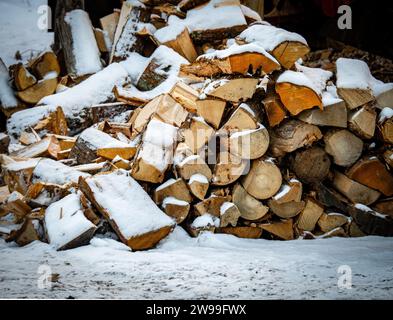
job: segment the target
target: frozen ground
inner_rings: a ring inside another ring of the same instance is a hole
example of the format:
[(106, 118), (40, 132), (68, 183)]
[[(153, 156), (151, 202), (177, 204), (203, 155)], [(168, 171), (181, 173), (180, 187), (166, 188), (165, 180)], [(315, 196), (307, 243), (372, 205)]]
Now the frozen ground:
[[(105, 247), (100, 239), (94, 239), (91, 245), (63, 252), (56, 252), (49, 245), (37, 242), (21, 248), (0, 241), (0, 298), (66, 298), (70, 296), (81, 299), (89, 298), (172, 299), (350, 299), (393, 299), (393, 239), (377, 237), (342, 239), (297, 240), (284, 242), (264, 240), (251, 240), (239, 239), (229, 235), (203, 234), (197, 239), (189, 238), (182, 229), (178, 228), (171, 236), (160, 244), (159, 248), (143, 252), (133, 252), (125, 251), (123, 246), (110, 243)], [(53, 274), (59, 274), (58, 282), (53, 282), (52, 289), (39, 289), (38, 284), (39, 277), (48, 265)], [(352, 289), (338, 288), (337, 283), (341, 274), (337, 272), (340, 265), (348, 265), (352, 271)]]

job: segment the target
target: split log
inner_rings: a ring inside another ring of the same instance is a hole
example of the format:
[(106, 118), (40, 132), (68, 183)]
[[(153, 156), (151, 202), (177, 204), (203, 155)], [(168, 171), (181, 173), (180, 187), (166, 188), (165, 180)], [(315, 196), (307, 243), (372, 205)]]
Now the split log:
[(239, 238), (254, 239), (258, 239), (261, 237), (262, 233), (262, 229), (258, 227), (244, 226), (238, 226), (234, 227), (230, 227), (218, 228), (215, 232), (220, 233), (229, 234)]
[(386, 196), (393, 196), (393, 178), (392, 174), (388, 171), (383, 163), (374, 157), (362, 159), (358, 162), (348, 170), (347, 174), (348, 178), (356, 181), (368, 187), (379, 191)]
[(40, 182), (32, 183), (29, 187), (26, 193), (25, 197), (28, 202), (31, 206), (36, 208), (39, 207), (46, 207), (55, 202), (61, 199), (70, 193), (69, 189), (72, 185), (61, 185), (50, 183)]
[(174, 179), (170, 179), (155, 189), (154, 193), (153, 198), (156, 204), (160, 204), (165, 198), (169, 197), (173, 197), (180, 200), (190, 203), (192, 200), (191, 196), (184, 181), (180, 178), (176, 180)]
[(188, 202), (180, 200), (176, 198), (172, 197), (167, 197), (163, 200), (162, 207), (163, 207), (166, 214), (171, 217), (175, 219), (176, 223), (179, 224), (183, 222), (187, 217), (190, 210), (190, 205)]
[(298, 115), (298, 119), (303, 121), (307, 123), (319, 126), (327, 126), (345, 128), (347, 127), (347, 109), (344, 101), (340, 100), (342, 101), (337, 102), (337, 103), (326, 106), (325, 105), (323, 110), (315, 109), (310, 110), (306, 110), (302, 112)]
[(205, 99), (201, 100), (196, 100), (196, 111), (198, 115), (205, 119), (206, 122), (213, 126), (213, 128), (218, 129), (222, 119), (226, 105), (226, 101), (221, 100), (217, 99)]
[(15, 242), (20, 246), (24, 246), (29, 244), (34, 241), (43, 241), (44, 239), (44, 232), (40, 221), (41, 220), (28, 217), (27, 217), (18, 233), (17, 237), (15, 238)]
[(194, 113), (197, 112), (197, 106), (196, 102), (198, 98), (199, 95), (197, 91), (191, 87), (180, 81), (176, 83), (176, 84), (171, 90), (169, 93), (172, 97), (174, 99), (179, 103), (187, 110)]
[(320, 182), (324, 180), (328, 175), (330, 170), (331, 162), (329, 157), (325, 151), (321, 147), (314, 146), (314, 147), (296, 152), (296, 153), (291, 159), (290, 163), (292, 169), (298, 178), (302, 181), (306, 183), (312, 184)]
[(249, 194), (247, 192), (240, 184), (236, 184), (233, 189), (232, 198), (233, 203), (236, 205), (240, 212), (242, 218), (248, 220), (259, 220), (263, 218), (268, 212), (269, 208), (265, 206), (261, 202), (257, 200)]
[(389, 118), (381, 124), (379, 125), (379, 129), (381, 133), (381, 135), (384, 141), (387, 143), (393, 144), (393, 118)]
[(101, 175), (85, 179), (81, 178), (79, 182), (80, 189), (93, 204), (96, 208), (109, 222), (121, 240), (134, 250), (142, 250), (152, 248), (162, 239), (167, 236), (173, 227), (173, 220), (160, 210), (138, 183), (122, 171), (116, 171), (109, 174)]
[(362, 231), (360, 229), (358, 225), (353, 221), (351, 221), (348, 232), (350, 237), (362, 237), (367, 235)]
[(274, 156), (280, 156), (286, 154), (284, 153), (289, 153), (303, 147), (312, 145), (316, 141), (320, 140), (322, 138), (322, 134), (320, 130), (317, 126), (311, 125), (295, 119), (291, 119), (282, 123), (282, 124), (270, 132), (271, 146), (271, 150)]
[(2, 173), (4, 181), (8, 187), (11, 192), (16, 191), (20, 192), (21, 194), (25, 194), (30, 184), (33, 171), (39, 160), (40, 159), (32, 159), (21, 161), (15, 161), (11, 159), (5, 160), (5, 156), (3, 155), (1, 163), (2, 169)]
[(16, 151), (9, 154), (14, 157), (27, 158), (33, 158), (43, 156), (48, 156), (56, 158), (58, 150), (60, 152), (60, 147), (57, 139), (53, 136), (49, 136), (37, 142)]
[(276, 222), (264, 224), (259, 224), (258, 226), (262, 229), (268, 232), (273, 235), (273, 236), (283, 240), (290, 240), (294, 239), (293, 224), (292, 218), (287, 220), (283, 220), (279, 222)]
[(199, 6), (209, 1), (206, 0), (181, 0), (178, 5), (179, 9), (185, 12), (189, 10)]
[(181, 127), (184, 122), (188, 116), (188, 111), (182, 107), (182, 105), (178, 103), (168, 94), (160, 95), (157, 108), (155, 112), (154, 116), (157, 117), (164, 122), (174, 126)]
[[(68, 132), (68, 128), (66, 118), (63, 111), (61, 107), (57, 107), (55, 111), (50, 113), (48, 116), (41, 120), (35, 125), (33, 129), (37, 132), (42, 131), (40, 130), (45, 130), (48, 132), (56, 135), (67, 136)], [(59, 143), (60, 145), (60, 140)]]
[(316, 188), (318, 200), (322, 204), (326, 207), (335, 208), (341, 211), (342, 212), (348, 212), (348, 207), (349, 209), (350, 204), (347, 198), (346, 198), (338, 192), (333, 189), (328, 187), (322, 183), (320, 183)]
[(19, 98), (24, 102), (30, 104), (36, 104), (43, 98), (54, 93), (56, 89), (58, 83), (56, 78), (51, 78), (53, 79), (44, 79), (39, 81), (35, 84), (22, 91), (18, 91), (17, 94), (18, 98)]
[(22, 63), (19, 63), (12, 68), (13, 78), (15, 86), (18, 91), (22, 91), (34, 85), (37, 81), (37, 80), (26, 68)]
[(325, 233), (330, 232), (334, 229), (341, 227), (349, 222), (349, 217), (346, 216), (338, 213), (323, 213), (320, 217), (317, 223), (321, 231)]
[(384, 199), (375, 204), (374, 203), (373, 209), (376, 211), (389, 216), (393, 218), (393, 198), (387, 198), (389, 199)]
[(202, 232), (212, 232), (212, 234), (219, 225), (218, 224), (218, 218), (212, 215), (207, 213), (207, 214), (202, 215), (195, 218), (193, 222), (189, 225), (188, 224), (187, 229), (191, 236), (196, 237)]
[(325, 150), (328, 154), (332, 156), (335, 164), (345, 167), (353, 165), (357, 161), (361, 155), (363, 150), (363, 141), (347, 130), (344, 129), (340, 130), (332, 130), (325, 134), (324, 138), (325, 146)]
[(219, 186), (225, 186), (230, 184), (234, 182), (242, 176), (246, 171), (248, 167), (249, 161), (239, 158), (225, 151), (221, 151), (219, 154), (217, 163), (215, 164), (213, 172), (212, 185)]
[(106, 53), (110, 52), (111, 47), (108, 47), (108, 45), (105, 37), (106, 37), (103, 30), (98, 28), (93, 28), (95, 37), (99, 51), (102, 53)]
[(275, 195), (279, 190), (282, 184), (282, 177), (281, 173), (279, 169), (272, 161), (260, 159), (261, 160), (253, 160), (250, 171), (242, 180), (242, 184), (245, 189), (249, 194), (258, 199), (267, 199)]
[(83, 212), (83, 208), (81, 204), (80, 197), (78, 194), (71, 194), (50, 205), (45, 212), (45, 226), (47, 231), (49, 243), (54, 246), (58, 250), (66, 250), (88, 244), (96, 231), (96, 226), (85, 217)]
[(67, 73), (76, 78), (95, 73), (102, 69), (102, 64), (100, 58), (100, 54), (93, 31), (93, 27), (89, 17), (88, 13), (80, 9), (76, 9), (66, 13), (62, 18), (60, 16), (56, 26), (63, 51), (65, 63), (67, 69)]
[(376, 114), (375, 110), (368, 106), (364, 106), (358, 110), (350, 113), (348, 120), (349, 124), (349, 129), (359, 136), (360, 138), (367, 139), (371, 139), (374, 135), (375, 131), (377, 114)]
[(385, 161), (392, 170), (393, 168), (393, 150), (386, 150), (383, 155), (383, 157)]
[(114, 11), (114, 12), (101, 18), (100, 19), (100, 25), (102, 29), (106, 34), (108, 37), (110, 41), (111, 46), (113, 45), (116, 29), (119, 21), (120, 13), (116, 11)]
[(7, 134), (0, 132), (0, 154), (7, 153), (9, 144), (10, 142), (10, 138)]
[(220, 226), (221, 228), (226, 227), (230, 225), (233, 227), (236, 227), (238, 219), (241, 215), (240, 211), (239, 210), (235, 204), (231, 202), (225, 202), (221, 205), (220, 210)]
[(229, 196), (211, 196), (208, 198), (203, 200), (195, 205), (194, 206), (195, 212), (196, 214), (201, 216), (205, 214), (210, 214), (216, 217), (220, 218), (221, 212), (221, 208), (223, 204), (231, 200)]
[(277, 201), (271, 199), (268, 201), (268, 205), (271, 211), (276, 215), (281, 218), (286, 219), (292, 218), (296, 216), (303, 210), (305, 206), (305, 202), (303, 201), (295, 202), (297, 201), (291, 201), (279, 204)]
[(231, 116), (225, 123), (220, 130), (220, 131), (225, 130), (229, 131), (248, 130), (253, 130), (258, 128), (258, 126), (257, 122), (255, 118), (255, 114), (250, 111), (253, 111), (248, 108), (242, 107), (243, 105), (242, 103), (232, 114)]
[(306, 204), (304, 209), (303, 210), (300, 214), (298, 219), (296, 223), (298, 229), (305, 231), (310, 231), (310, 232), (314, 230), (317, 222), (323, 213), (324, 209), (321, 205), (314, 200), (310, 198), (306, 200)]
[(303, 210), (305, 205), (304, 201), (301, 201), (302, 193), (302, 184), (298, 181), (292, 178), (287, 184), (283, 184), (278, 193), (268, 201), (268, 205), (271, 211), (279, 217), (285, 219), (291, 218), (297, 215)]
[(238, 102), (245, 101), (253, 96), (256, 90), (256, 87), (258, 83), (258, 79), (250, 78), (236, 78), (238, 79), (225, 80), (221, 80), (215, 81), (211, 83), (204, 89), (203, 93), (208, 96), (217, 98), (223, 100), (233, 102)]
[(1, 210), (6, 213), (12, 213), (16, 219), (17, 224), (18, 223), (22, 222), (26, 215), (30, 213), (32, 209), (26, 202), (24, 196), (20, 193), (18, 191), (14, 191), (6, 198), (1, 206)]
[(338, 88), (337, 91), (339, 95), (346, 103), (347, 107), (351, 110), (355, 109), (374, 100), (374, 96), (372, 94), (371, 90), (367, 89), (367, 90), (358, 89)]
[[(50, 73), (55, 73), (53, 74), (57, 76), (56, 77), (60, 76), (61, 70), (57, 57), (55, 53), (51, 51), (47, 51), (40, 55), (36, 58), (29, 62), (29, 66), (31, 69), (34, 75), (36, 75), (39, 79), (43, 79), (44, 78)], [(22, 90), (24, 89), (19, 89)]]
[(1, 110), (6, 116), (10, 116), (14, 112), (22, 108), (19, 103), (15, 96), (12, 88), (11, 87), (8, 69), (0, 57), (0, 94)]
[(188, 184), (190, 191), (194, 196), (200, 200), (204, 199), (209, 187), (209, 181), (205, 175), (197, 173), (191, 176), (189, 181)]
[(188, 180), (194, 175), (196, 174), (200, 174), (204, 176), (209, 180), (212, 178), (212, 174), (211, 170), (204, 160), (198, 155), (194, 155), (187, 157), (182, 161), (176, 165), (178, 171), (180, 175), (183, 179)]
[(393, 88), (389, 88), (391, 89), (384, 91), (376, 96), (377, 104), (380, 108), (382, 108), (389, 107), (389, 108), (393, 107)]
[(197, 117), (193, 117), (189, 128), (184, 130), (182, 133), (184, 137), (184, 141), (190, 148), (194, 153), (198, 153), (205, 145), (213, 137), (215, 133), (214, 129), (205, 122), (203, 118)]
[(350, 200), (354, 203), (360, 203), (365, 205), (369, 205), (377, 201), (380, 196), (380, 192), (376, 191), (349, 178), (345, 175), (336, 171), (334, 176), (333, 185), (336, 189), (344, 195)]
[(282, 103), (278, 95), (276, 94), (271, 94), (266, 97), (263, 101), (264, 108), (268, 119), (269, 125), (270, 127), (274, 127), (278, 125), (283, 121), (286, 116), (286, 113), (285, 108)]

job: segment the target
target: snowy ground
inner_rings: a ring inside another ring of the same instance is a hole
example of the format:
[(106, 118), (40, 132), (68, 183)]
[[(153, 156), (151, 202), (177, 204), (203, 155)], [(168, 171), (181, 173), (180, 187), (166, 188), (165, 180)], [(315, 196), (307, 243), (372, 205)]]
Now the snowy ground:
[[(66, 298), (70, 296), (75, 298), (188, 299), (387, 299), (393, 299), (393, 238), (372, 237), (345, 239), (296, 240), (284, 242), (264, 240), (251, 240), (239, 239), (229, 235), (205, 234), (196, 239), (189, 238), (182, 229), (178, 228), (172, 235), (161, 243), (157, 249), (143, 252), (128, 252), (123, 245), (113, 246), (114, 242), (104, 247), (102, 240), (96, 238), (91, 245), (63, 252), (56, 252), (49, 245), (37, 242), (22, 249), (0, 241), (0, 298)], [(352, 271), (352, 289), (338, 288), (338, 279), (343, 274), (336, 272), (341, 265), (348, 265)], [(38, 282), (47, 265), (53, 274), (59, 274), (58, 282), (53, 282), (52, 289), (39, 289)]]

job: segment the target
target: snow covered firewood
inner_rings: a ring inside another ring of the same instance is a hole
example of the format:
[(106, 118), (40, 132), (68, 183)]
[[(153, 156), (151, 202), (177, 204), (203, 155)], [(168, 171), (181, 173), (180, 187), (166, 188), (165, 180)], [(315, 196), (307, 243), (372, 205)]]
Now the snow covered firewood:
[(196, 237), (202, 232), (214, 232), (217, 227), (218, 229), (220, 223), (219, 218), (208, 213), (202, 215), (195, 218), (191, 224), (187, 226), (187, 229), (191, 236)]
[(272, 161), (268, 160), (259, 159), (253, 161), (249, 172), (242, 180), (242, 184), (245, 189), (249, 194), (258, 199), (267, 199), (275, 195), (279, 190), (282, 184), (282, 177), (281, 173), (279, 169)]
[(14, 157), (27, 158), (31, 158), (43, 156), (50, 156), (56, 159), (57, 153), (60, 149), (57, 138), (54, 136), (48, 136), (43, 139), (11, 153), (9, 154)]
[(24, 102), (28, 104), (32, 104), (34, 105), (38, 103), (41, 99), (54, 93), (56, 89), (58, 83), (57, 78), (51, 78), (45, 79), (40, 80), (35, 84), (22, 91), (17, 91), (17, 97)]
[(8, 214), (8, 213), (12, 213), (17, 220), (17, 222), (23, 221), (26, 215), (30, 213), (32, 209), (26, 202), (26, 200), (22, 194), (17, 191), (13, 191), (12, 193), (8, 195), (1, 205), (1, 211)]
[(81, 133), (71, 151), (70, 158), (75, 158), (78, 164), (84, 164), (92, 162), (98, 157), (103, 157), (112, 161), (117, 155), (127, 160), (133, 157), (136, 151), (135, 146), (122, 142), (101, 131), (94, 128), (88, 128)]
[(222, 119), (226, 105), (226, 101), (218, 99), (206, 98), (208, 99), (200, 99), (196, 101), (196, 110), (197, 114), (203, 118), (206, 122), (213, 126), (214, 129), (218, 129)]
[(25, 195), (26, 200), (31, 206), (36, 207), (46, 207), (55, 202), (61, 199), (70, 193), (70, 189), (71, 185), (60, 185), (51, 183), (43, 182), (33, 182), (29, 187)]
[(361, 203), (365, 205), (369, 205), (377, 201), (380, 196), (380, 192), (379, 192), (348, 178), (347, 176), (337, 171), (336, 171), (334, 176), (333, 185), (336, 189), (344, 195), (354, 203)]
[(258, 239), (261, 237), (262, 233), (262, 229), (258, 227), (244, 226), (237, 226), (233, 227), (229, 226), (230, 227), (221, 227), (216, 230), (217, 233), (221, 233), (228, 234), (235, 236), (239, 238), (252, 239)]
[(162, 239), (168, 235), (174, 225), (174, 221), (161, 211), (137, 182), (133, 179), (125, 172), (120, 170), (114, 172), (85, 179), (80, 179), (80, 188), (86, 196), (100, 212), (109, 222), (121, 240), (134, 250), (140, 250), (152, 248)]
[(295, 119), (291, 119), (282, 123), (281, 125), (275, 128), (270, 132), (271, 148), (273, 155), (278, 156), (295, 151), (296, 150), (303, 147), (312, 145), (316, 141), (320, 140), (322, 138), (322, 134), (320, 130), (317, 126), (311, 125)]
[(193, 175), (198, 174), (202, 175), (206, 177), (208, 181), (212, 178), (212, 173), (210, 168), (206, 163), (202, 157), (198, 155), (192, 155), (185, 158), (180, 162), (176, 164), (176, 167), (181, 177), (186, 180), (190, 180)]
[(18, 229), (18, 234), (16, 238), (15, 237), (15, 242), (20, 246), (24, 246), (29, 244), (34, 241), (43, 241), (45, 238), (43, 229), (40, 221), (42, 218), (38, 219), (31, 217), (27, 217), (22, 225), (21, 229), (19, 231)]
[[(30, 61), (28, 65), (31, 69), (34, 75), (36, 75), (39, 79), (43, 79), (44, 78), (50, 73), (59, 76), (61, 71), (60, 65), (58, 61), (57, 57), (55, 53), (51, 51), (46, 51), (38, 56), (38, 57)], [(19, 89), (22, 90), (24, 89)]]
[(22, 91), (34, 85), (37, 81), (37, 80), (27, 69), (22, 63), (19, 63), (14, 66), (10, 66), (10, 70), (12, 73), (13, 79), (15, 86), (18, 91)]
[(306, 199), (306, 203), (305, 207), (300, 214), (298, 219), (296, 223), (298, 229), (305, 231), (310, 231), (310, 232), (314, 230), (317, 222), (323, 213), (324, 212), (324, 208), (318, 203), (314, 200), (310, 198)]
[(52, 204), (46, 209), (45, 216), (45, 226), (47, 233), (49, 243), (54, 246), (58, 250), (66, 250), (88, 244), (96, 230), (96, 226), (85, 217), (81, 203), (79, 194), (71, 194)]
[(348, 119), (349, 129), (355, 133), (355, 134), (364, 139), (370, 139), (374, 136), (376, 125), (376, 121), (377, 115), (374, 109), (368, 106), (363, 106), (357, 110), (350, 113)]
[(114, 12), (105, 16), (101, 18), (100, 19), (100, 25), (105, 34), (108, 38), (108, 44), (110, 44), (110, 48), (111, 50), (113, 45), (116, 29), (119, 21), (120, 15), (119, 11), (114, 11)]
[(6, 156), (2, 155), (1, 164), (2, 169), (2, 173), (4, 181), (7, 185), (10, 191), (17, 191), (21, 193), (21, 194), (25, 194), (29, 186), (31, 181), (31, 177), (34, 169), (40, 159), (37, 158), (20, 161), (16, 161)]
[[(63, 111), (61, 107), (57, 107), (55, 111), (51, 112), (48, 116), (41, 120), (35, 125), (33, 129), (37, 132), (44, 130), (47, 132), (51, 133), (56, 135), (67, 136), (68, 132), (68, 128), (66, 119)], [(59, 143), (60, 145), (60, 140)]]
[(170, 95), (165, 94), (158, 97), (157, 99), (159, 99), (157, 108), (153, 117), (157, 117), (164, 122), (177, 127), (181, 127), (186, 120), (189, 114), (187, 110), (183, 108), (181, 104), (177, 103)]
[(231, 116), (225, 123), (221, 128), (220, 131), (224, 129), (228, 131), (250, 130), (254, 130), (258, 128), (258, 125), (255, 114), (246, 104), (242, 103), (232, 114)]
[(232, 196), (232, 200), (239, 210), (242, 218), (248, 220), (258, 220), (264, 217), (268, 212), (269, 208), (265, 206), (259, 201), (249, 194), (247, 192), (240, 184), (236, 184), (233, 189)]
[(237, 224), (238, 219), (241, 215), (240, 211), (239, 210), (235, 204), (231, 202), (225, 202), (221, 205), (220, 210), (220, 227), (226, 227), (230, 225), (234, 228)]
[(173, 126), (155, 119), (152, 119), (149, 123), (144, 133), (141, 146), (140, 146), (132, 168), (132, 177), (141, 181), (145, 181), (153, 183), (160, 183), (163, 181), (165, 172), (169, 167), (172, 162), (174, 146), (177, 140), (177, 128)]
[(354, 180), (368, 187), (379, 191), (386, 196), (393, 196), (393, 175), (387, 170), (385, 165), (376, 157), (367, 157), (362, 159), (355, 164), (348, 170), (347, 175), (350, 179)]
[(244, 30), (237, 38), (238, 40), (249, 43), (254, 43), (272, 54), (280, 63), (284, 68), (289, 69), (293, 66), (295, 62), (304, 57), (310, 50), (305, 39), (298, 34), (294, 33), (269, 25), (260, 23), (256, 23)]
[(294, 239), (293, 222), (292, 218), (287, 220), (282, 220), (282, 221), (263, 224), (259, 224), (258, 226), (263, 230), (268, 232), (275, 237), (279, 239), (286, 240), (290, 240)]
[(19, 106), (18, 100), (16, 98), (10, 84), (10, 80), (8, 70), (1, 58), (0, 61), (0, 94), (1, 110), (2, 110), (4, 114), (9, 115), (11, 111), (17, 109)]
[(187, 110), (194, 113), (197, 111), (197, 100), (199, 95), (198, 91), (181, 81), (178, 81), (173, 87), (169, 93), (171, 96)]
[(325, 134), (324, 138), (325, 146), (325, 150), (328, 154), (332, 156), (335, 164), (346, 167), (354, 164), (358, 160), (362, 153), (363, 149), (363, 141), (349, 131), (344, 129), (339, 130), (331, 130)]
[(305, 183), (312, 184), (316, 184), (324, 180), (328, 175), (330, 171), (331, 166), (331, 162), (329, 157), (325, 150), (317, 146), (312, 146), (314, 147), (299, 150), (290, 158), (291, 162), (290, 161), (291, 168), (298, 178)]
[(349, 222), (349, 217), (339, 213), (323, 213), (319, 219), (317, 223), (322, 232), (326, 233), (331, 231), (336, 228), (341, 227)]
[(336, 73), (338, 93), (341, 98), (346, 101), (347, 107), (351, 110), (370, 102), (375, 99), (372, 92), (372, 88), (376, 78), (373, 78), (367, 65), (364, 61), (353, 59), (339, 58), (336, 62), (337, 75)]
[(34, 169), (32, 175), (31, 181), (34, 183), (41, 182), (45, 183), (49, 183), (63, 186), (71, 183), (76, 185), (80, 177), (86, 178), (91, 175), (77, 170), (72, 167), (67, 166), (57, 161), (52, 160), (43, 158), (44, 159), (39, 160)]
[(174, 219), (175, 219), (176, 223), (179, 224), (183, 222), (187, 217), (190, 210), (190, 205), (188, 202), (172, 197), (167, 197), (162, 201), (162, 206), (166, 214)]
[[(183, 31), (179, 33), (175, 32), (176, 33), (169, 33), (163, 27), (154, 33), (154, 38), (161, 44), (168, 46), (174, 50), (190, 62), (192, 62), (196, 59), (198, 55), (195, 48), (191, 38), (187, 27), (180, 25), (181, 28), (183, 28)], [(168, 20), (175, 19), (174, 16), (170, 16)]]
[(253, 96), (256, 90), (256, 87), (258, 83), (258, 79), (250, 78), (238, 78), (234, 79), (223, 79), (209, 82), (203, 90), (202, 95), (213, 97), (227, 101), (234, 102), (238, 102), (245, 101)]
[(263, 101), (264, 108), (266, 113), (268, 122), (270, 127), (274, 127), (278, 125), (283, 121), (286, 116), (286, 113), (284, 105), (282, 103), (278, 94), (272, 92), (272, 93), (267, 95), (267, 96)]
[(230, 201), (230, 197), (228, 196), (219, 196), (213, 195), (209, 197), (194, 205), (195, 213), (195, 214), (199, 215), (210, 214), (214, 216), (219, 218), (221, 213), (221, 206), (226, 202)]
[(80, 9), (75, 9), (65, 14), (58, 23), (58, 34), (64, 54), (65, 62), (68, 74), (74, 77), (81, 77), (85, 75), (96, 73), (102, 69), (102, 64), (100, 58), (100, 53), (95, 38), (92, 24), (89, 17), (88, 13)]
[(116, 30), (114, 36), (110, 62), (123, 60), (127, 58), (129, 53), (134, 52), (142, 53), (144, 45), (143, 40), (136, 34), (145, 28), (152, 31), (155, 29), (152, 25), (148, 23), (149, 12), (144, 4), (138, 1), (124, 1), (121, 10)]
[(201, 5), (209, 1), (207, 0), (183, 0), (179, 2), (178, 7), (181, 11), (186, 12), (189, 10)]
[(332, 86), (328, 86), (327, 90), (322, 93), (323, 110), (316, 109), (306, 110), (302, 112), (298, 115), (298, 119), (299, 119), (307, 123), (319, 126), (328, 126), (346, 128), (347, 126), (347, 110), (346, 106), (345, 101), (338, 97), (336, 92), (336, 88)]
[(154, 193), (153, 198), (156, 204), (161, 204), (164, 199), (168, 197), (172, 197), (189, 203), (193, 200), (189, 192), (186, 184), (183, 179), (180, 178), (176, 180), (174, 179), (170, 179), (165, 182), (155, 189)]
[(192, 74), (199, 77), (212, 77), (221, 74), (244, 74), (244, 75), (257, 72), (257, 70), (261, 70), (263, 74), (269, 74), (276, 70), (280, 69), (280, 65), (277, 60), (262, 48), (254, 44), (250, 44), (240, 45), (234, 44), (227, 49), (219, 50), (199, 56), (196, 61), (189, 65), (182, 66), (181, 71), (187, 74)]
[(203, 200), (209, 188), (209, 181), (207, 177), (202, 174), (198, 173), (194, 173), (190, 178), (188, 182), (188, 186), (190, 191), (194, 196), (200, 200)]
[(184, 141), (187, 146), (191, 149), (193, 153), (198, 153), (210, 140), (214, 135), (215, 131), (212, 127), (207, 124), (203, 118), (199, 117), (193, 117), (190, 124), (189, 128), (182, 130), (182, 134), (184, 137)]

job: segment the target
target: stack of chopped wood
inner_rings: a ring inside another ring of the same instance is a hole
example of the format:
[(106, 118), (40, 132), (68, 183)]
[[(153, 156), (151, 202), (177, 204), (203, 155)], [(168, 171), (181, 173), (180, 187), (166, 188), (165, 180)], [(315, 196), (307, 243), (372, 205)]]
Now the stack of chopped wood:
[(303, 36), (264, 23), (255, 12), (235, 1), (218, 0), (204, 1), (184, 0), (175, 5), (157, 1), (134, 1), (124, 1), (121, 9), (101, 19), (102, 29), (93, 29), (87, 13), (80, 9), (71, 11), (60, 17), (58, 33), (66, 67), (61, 68), (54, 53), (46, 52), (30, 62), (9, 67), (10, 75), (2, 65), (1, 101), (3, 110), (8, 116), (7, 133), (0, 133), (2, 179), (4, 183), (0, 191), (0, 233), (8, 240), (23, 245), (35, 240), (47, 241), (60, 251), (88, 243), (94, 233), (111, 234), (135, 250), (151, 248), (168, 235), (177, 223), (194, 236), (204, 231), (230, 234), (238, 237), (288, 240), (298, 238), (312, 239), (336, 236), (393, 235), (393, 84), (385, 84), (373, 77), (366, 63), (360, 60), (339, 58), (333, 71), (304, 66), (302, 60), (310, 50)]

